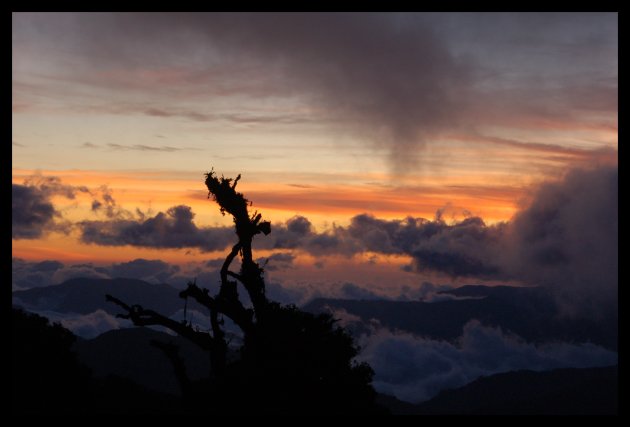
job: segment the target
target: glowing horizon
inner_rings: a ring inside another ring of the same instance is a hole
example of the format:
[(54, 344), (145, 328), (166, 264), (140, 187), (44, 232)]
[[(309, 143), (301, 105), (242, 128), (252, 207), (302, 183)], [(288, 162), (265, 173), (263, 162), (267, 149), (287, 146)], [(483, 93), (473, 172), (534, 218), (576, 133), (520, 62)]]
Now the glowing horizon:
[[(239, 189), (268, 220), (282, 228), (294, 217), (307, 217), (313, 232), (326, 237), (365, 214), (392, 224), (410, 217), (455, 224), (469, 217), (481, 217), (487, 229), (511, 220), (526, 208), (541, 186), (562, 180), (572, 169), (617, 166), (618, 128), (617, 14), (341, 14), (301, 15), (180, 14), (177, 21), (167, 14), (122, 13), (13, 13), (12, 90), (13, 105), (12, 182), (30, 202), (49, 208), (43, 230), (22, 228), (12, 241), (13, 256), (33, 261), (54, 259), (68, 262), (102, 264), (144, 258), (183, 264), (221, 256), (198, 247), (143, 246), (104, 241), (122, 219), (139, 224), (176, 206), (186, 206), (193, 218), (186, 226), (201, 230), (232, 226), (207, 197), (202, 175), (211, 168), (230, 178), (242, 173)], [(310, 278), (315, 274), (306, 267), (314, 255), (295, 248), (294, 267), (272, 273), (299, 282), (299, 272)], [(384, 257), (387, 271), (401, 281), (423, 280), (430, 272), (402, 272), (400, 260)], [(82, 224), (94, 225), (92, 243), (82, 242)], [(360, 277), (366, 270), (358, 253), (351, 256)], [(44, 190), (37, 180), (53, 179), (60, 188)], [(330, 27), (324, 36), (314, 22), (320, 19)], [(341, 255), (321, 252), (318, 256), (333, 260)]]

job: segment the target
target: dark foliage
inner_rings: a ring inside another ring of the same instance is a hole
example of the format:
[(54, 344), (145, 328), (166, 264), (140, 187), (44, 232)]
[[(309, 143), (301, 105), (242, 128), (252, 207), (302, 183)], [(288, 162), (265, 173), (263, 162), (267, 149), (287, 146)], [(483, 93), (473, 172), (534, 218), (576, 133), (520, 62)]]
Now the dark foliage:
[(50, 325), (47, 318), (14, 309), (12, 313), (13, 336), (12, 341), (12, 394), (14, 410), (27, 410), (44, 409), (50, 412), (61, 412), (66, 405), (84, 402), (84, 392), (89, 386), (90, 372), (78, 363), (75, 354), (71, 351), (71, 347), (76, 338), (73, 334), (58, 324)]
[(76, 355), (72, 350), (72, 344), (78, 339), (72, 333), (58, 324), (50, 324), (46, 318), (14, 308), (12, 312), (12, 398), (11, 409), (14, 416), (31, 416), (35, 415), (56, 416), (120, 413), (128, 414), (171, 413), (186, 413), (180, 402), (172, 396), (152, 392), (124, 378), (112, 376), (98, 380), (92, 377), (90, 370), (78, 362)]

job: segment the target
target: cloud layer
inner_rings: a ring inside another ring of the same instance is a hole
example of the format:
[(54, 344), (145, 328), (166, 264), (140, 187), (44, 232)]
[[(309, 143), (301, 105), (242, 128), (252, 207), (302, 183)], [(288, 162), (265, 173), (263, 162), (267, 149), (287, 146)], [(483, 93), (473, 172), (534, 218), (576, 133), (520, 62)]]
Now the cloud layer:
[[(270, 236), (255, 238), (254, 247), (259, 249), (284, 250), (271, 258), (269, 269), (292, 266), (294, 255), (285, 251), (302, 251), (315, 256), (336, 255), (351, 256), (366, 252), (410, 256), (413, 262), (405, 268), (410, 271), (442, 273), (452, 277), (488, 280), (511, 280), (526, 284), (547, 286), (554, 291), (568, 315), (584, 309), (594, 316), (599, 312), (616, 313), (618, 278), (618, 168), (614, 166), (600, 166), (595, 168), (571, 170), (561, 181), (544, 183), (533, 193), (530, 201), (510, 222), (488, 225), (479, 217), (470, 217), (447, 224), (438, 212), (434, 220), (409, 217), (402, 220), (383, 220), (364, 213), (354, 216), (347, 227), (335, 226), (319, 233), (307, 218), (298, 215), (282, 223), (276, 223)], [(83, 242), (109, 246), (129, 245), (156, 248), (196, 248), (202, 251), (224, 250), (234, 242), (235, 237), (231, 227), (199, 227), (193, 222), (194, 214), (189, 206), (180, 205), (147, 218), (84, 221), (78, 224)]]
[(518, 213), (513, 220), (506, 240), (511, 252), (511, 257), (503, 262), (507, 264), (505, 269), (525, 281), (546, 286), (555, 291), (561, 304), (568, 313), (585, 308), (594, 315), (617, 313), (618, 272), (619, 262), (618, 240), (619, 228), (618, 203), (618, 167), (603, 167), (592, 170), (575, 170), (570, 172), (562, 182), (545, 184), (539, 189), (528, 208)]
[(35, 188), (16, 184), (12, 184), (12, 238), (32, 239), (40, 237), (47, 229), (51, 228), (55, 217), (58, 214), (51, 203), (43, 192)]
[(84, 186), (75, 187), (63, 184), (58, 177), (36, 174), (25, 179), (23, 184), (12, 184), (12, 239), (33, 239), (38, 238), (51, 231), (68, 232), (70, 224), (57, 220), (62, 217), (60, 213), (53, 205), (50, 197), (59, 196), (74, 199), (77, 193), (82, 192), (86, 193), (90, 191)]
[[(64, 219), (62, 214), (54, 205), (52, 198), (56, 196), (74, 200), (80, 194), (87, 194), (91, 199), (91, 211), (96, 214), (103, 214), (108, 218), (131, 218), (135, 215), (117, 206), (111, 190), (105, 185), (91, 189), (85, 186), (74, 186), (62, 183), (61, 178), (54, 176), (46, 176), (36, 173), (25, 178), (23, 184), (12, 184), (12, 239), (31, 239), (40, 238), (51, 232), (58, 232), (67, 234), (72, 231), (74, 224)], [(137, 215), (142, 216), (142, 212), (137, 211)]]
[[(509, 222), (487, 225), (481, 218), (473, 217), (447, 223), (438, 212), (433, 220), (409, 217), (402, 220), (384, 220), (364, 213), (352, 217), (348, 226), (333, 226), (330, 230), (318, 231), (305, 216), (296, 216), (283, 223), (274, 223), (271, 235), (254, 238), (254, 248), (278, 251), (269, 258), (268, 270), (291, 268), (298, 254), (304, 252), (317, 257), (335, 255), (348, 257), (367, 252), (411, 257), (412, 262), (405, 270), (443, 274), (454, 278), (511, 281), (548, 287), (556, 294), (565, 314), (616, 315), (618, 280), (618, 166), (599, 166), (589, 169), (576, 169), (568, 172), (562, 180), (544, 183), (532, 194), (529, 202)], [(13, 184), (13, 239), (38, 238), (51, 231), (68, 232), (73, 226), (77, 228), (81, 242), (106, 246), (133, 246), (153, 248), (195, 248), (205, 252), (226, 250), (236, 240), (232, 227), (202, 227), (195, 224), (193, 210), (182, 204), (151, 216), (138, 211), (134, 214), (118, 206), (109, 189), (104, 186), (94, 190), (64, 185), (58, 178), (37, 176), (26, 179), (23, 185)], [(99, 277), (111, 273), (158, 281), (178, 276), (178, 269), (158, 261), (137, 260), (119, 265), (108, 272), (95, 270), (90, 265), (61, 267), (52, 264), (31, 269), (13, 283), (19, 287), (46, 285), (44, 270), (57, 268), (53, 276), (56, 281), (80, 275)], [(51, 200), (54, 195), (73, 199), (79, 192), (91, 196), (93, 213), (104, 215), (105, 219), (83, 221), (73, 225), (61, 218)]]
[(362, 349), (358, 359), (369, 363), (376, 372), (373, 383), (377, 391), (395, 396), (401, 400), (416, 403), (432, 398), (441, 390), (462, 386), (482, 376), (522, 369), (541, 371), (568, 367), (581, 368), (613, 365), (618, 363), (618, 354), (592, 344), (551, 343), (537, 346), (523, 341), (517, 336), (505, 333), (499, 328), (487, 327), (472, 319), (464, 327), (462, 335), (456, 343), (420, 338), (407, 333), (394, 332), (384, 329), (378, 329), (371, 334), (362, 336), (359, 341)]
[(189, 206), (178, 205), (147, 219), (119, 219), (112, 221), (84, 221), (79, 224), (81, 231), (81, 241), (104, 246), (120, 246), (127, 245), (156, 248), (198, 248), (204, 251), (211, 251), (225, 249), (234, 239), (234, 232), (231, 227), (199, 228), (193, 222), (194, 214)]

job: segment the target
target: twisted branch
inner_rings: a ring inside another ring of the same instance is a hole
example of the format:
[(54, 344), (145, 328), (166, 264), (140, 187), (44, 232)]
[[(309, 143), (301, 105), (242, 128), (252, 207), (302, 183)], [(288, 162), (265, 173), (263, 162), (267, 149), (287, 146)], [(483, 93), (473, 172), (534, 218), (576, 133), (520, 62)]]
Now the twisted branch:
[(190, 340), (205, 350), (212, 351), (216, 346), (215, 339), (207, 333), (196, 331), (189, 325), (184, 322), (180, 323), (149, 309), (145, 309), (139, 305), (134, 305), (130, 306), (118, 299), (108, 294), (106, 300), (115, 304), (127, 311), (127, 314), (119, 314), (115, 317), (131, 320), (135, 326), (143, 326), (160, 325), (166, 327), (176, 333)]

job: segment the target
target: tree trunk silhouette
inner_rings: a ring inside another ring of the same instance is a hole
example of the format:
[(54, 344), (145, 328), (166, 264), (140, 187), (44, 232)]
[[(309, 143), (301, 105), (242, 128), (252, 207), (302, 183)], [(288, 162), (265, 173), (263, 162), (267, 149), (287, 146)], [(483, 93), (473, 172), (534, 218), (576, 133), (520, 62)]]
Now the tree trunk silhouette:
[[(220, 271), (221, 284), (218, 295), (211, 297), (207, 289), (198, 287), (195, 282), (189, 282), (186, 289), (179, 293), (180, 298), (192, 298), (209, 310), (212, 334), (196, 331), (186, 322), (177, 322), (149, 309), (136, 304), (131, 306), (110, 295), (106, 295), (106, 299), (124, 309), (128, 313), (117, 316), (130, 320), (137, 326), (161, 325), (192, 341), (210, 354), (213, 377), (220, 377), (225, 370), (227, 347), (225, 335), (218, 316), (227, 316), (242, 330), (245, 341), (257, 342), (251, 338), (255, 333), (255, 321), (259, 321), (264, 315), (268, 302), (265, 293), (265, 286), (262, 268), (253, 260), (252, 243), (254, 236), (261, 233), (267, 235), (272, 231), (269, 221), (261, 221), (262, 215), (256, 211), (251, 217), (247, 209), (251, 204), (242, 194), (235, 190), (241, 175), (234, 179), (219, 177), (212, 171), (205, 175), (205, 183), (209, 191), (208, 197), (217, 202), (223, 215), (227, 212), (233, 217), (238, 241), (227, 256)], [(239, 298), (237, 287), (239, 281), (248, 294), (254, 310), (245, 308)], [(241, 259), (241, 270), (237, 273), (230, 270), (230, 265), (240, 253)], [(159, 347), (166, 353), (170, 360), (174, 360), (171, 348)], [(175, 368), (180, 373), (180, 368)]]
[[(106, 296), (107, 300), (121, 307), (126, 312), (117, 316), (130, 320), (137, 326), (161, 325), (190, 340), (209, 353), (211, 365), (208, 387), (202, 392), (187, 378), (185, 366), (174, 345), (161, 343), (152, 344), (162, 350), (172, 363), (185, 400), (196, 409), (200, 409), (209, 403), (213, 408), (234, 410), (242, 408), (265, 412), (298, 413), (306, 409), (327, 413), (340, 413), (373, 410), (374, 391), (370, 384), (373, 373), (370, 366), (352, 361), (358, 351), (349, 335), (334, 325), (335, 321), (330, 315), (314, 315), (302, 312), (294, 306), (282, 306), (266, 298), (263, 270), (253, 259), (252, 240), (258, 234), (269, 235), (272, 226), (257, 211), (250, 215), (248, 208), (252, 205), (236, 188), (240, 175), (235, 179), (219, 177), (211, 170), (206, 175), (205, 184), (209, 191), (208, 197), (217, 202), (223, 215), (227, 213), (233, 217), (237, 240), (226, 257), (220, 271), (220, 290), (212, 297), (208, 289), (200, 287), (193, 280), (178, 296), (184, 299), (191, 298), (209, 310), (211, 330), (207, 332), (198, 331), (187, 321), (178, 322), (140, 305), (130, 305), (111, 295)], [(228, 345), (223, 327), (223, 317), (229, 318), (242, 331), (244, 343), (239, 352), (240, 357), (228, 364)], [(246, 291), (252, 304), (252, 308), (246, 308), (239, 297), (238, 286), (239, 282)], [(242, 266), (237, 273), (229, 268), (238, 255)]]

